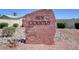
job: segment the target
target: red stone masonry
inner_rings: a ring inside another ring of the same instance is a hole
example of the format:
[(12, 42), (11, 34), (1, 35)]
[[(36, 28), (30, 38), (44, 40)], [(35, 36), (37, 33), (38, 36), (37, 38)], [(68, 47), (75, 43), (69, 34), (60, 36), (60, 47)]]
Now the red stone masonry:
[(37, 11), (36, 11), (26, 15), (23, 17), (23, 24), (25, 28), (25, 32), (26, 36), (25, 34), (26, 38), (26, 44), (54, 44), (54, 38), (56, 30), (55, 23), (56, 22), (54, 14), (52, 10), (50, 9), (42, 9)]

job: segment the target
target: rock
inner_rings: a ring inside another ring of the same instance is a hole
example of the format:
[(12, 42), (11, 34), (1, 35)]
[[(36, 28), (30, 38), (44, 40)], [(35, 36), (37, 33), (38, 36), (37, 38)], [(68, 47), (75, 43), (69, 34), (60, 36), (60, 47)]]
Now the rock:
[(29, 44), (27, 43), (32, 44), (54, 44), (54, 38), (56, 30), (55, 25), (55, 21), (54, 12), (53, 14), (52, 10), (48, 9), (41, 9), (43, 10), (39, 10), (30, 14), (25, 15), (23, 18), (23, 24), (25, 28), (25, 29), (26, 43)]

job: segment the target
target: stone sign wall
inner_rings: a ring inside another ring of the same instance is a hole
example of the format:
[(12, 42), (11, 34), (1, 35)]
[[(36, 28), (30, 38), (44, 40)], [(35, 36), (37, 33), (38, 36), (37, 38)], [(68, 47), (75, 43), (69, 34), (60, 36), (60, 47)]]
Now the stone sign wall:
[(25, 28), (25, 33), (26, 35), (25, 34), (26, 38), (26, 43), (29, 44), (54, 44), (54, 38), (56, 30), (55, 23), (55, 19), (53, 11), (50, 9), (43, 9), (36, 11), (32, 13), (28, 14), (23, 17), (23, 24)]

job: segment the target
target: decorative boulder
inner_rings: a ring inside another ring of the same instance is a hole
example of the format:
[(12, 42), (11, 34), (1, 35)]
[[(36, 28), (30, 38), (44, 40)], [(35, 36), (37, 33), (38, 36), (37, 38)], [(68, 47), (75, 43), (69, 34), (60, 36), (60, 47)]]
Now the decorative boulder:
[(37, 11), (36, 11), (32, 13), (28, 14), (23, 17), (23, 24), (25, 28), (26, 44), (54, 44), (54, 38), (56, 30), (55, 23), (56, 22), (54, 14), (52, 10), (50, 9), (42, 9)]

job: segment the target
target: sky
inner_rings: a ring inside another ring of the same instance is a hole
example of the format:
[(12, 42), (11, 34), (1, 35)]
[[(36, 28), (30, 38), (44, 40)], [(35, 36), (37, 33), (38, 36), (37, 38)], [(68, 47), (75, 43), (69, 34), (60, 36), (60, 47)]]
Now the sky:
[[(75, 18), (79, 18), (79, 9), (53, 9), (55, 17), (57, 18), (55, 19), (68, 19)], [(30, 13), (37, 10), (38, 9), (0, 9), (0, 14), (3, 15), (13, 15), (14, 12), (17, 13), (17, 16), (22, 16), (26, 14)]]
[(54, 13), (57, 19), (68, 19), (75, 18), (79, 18), (79, 9), (56, 9), (55, 8)]

